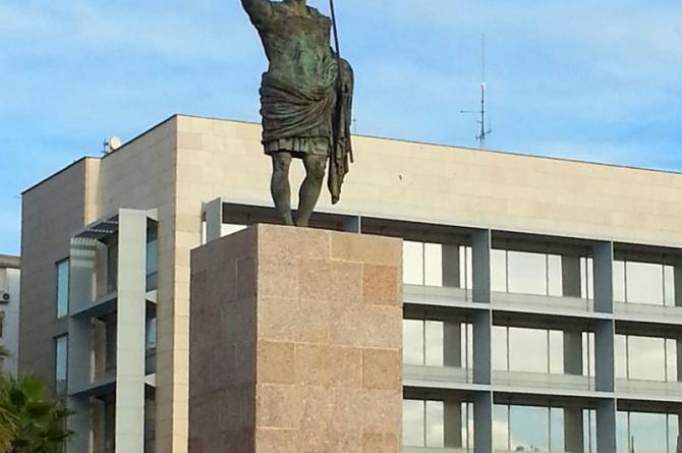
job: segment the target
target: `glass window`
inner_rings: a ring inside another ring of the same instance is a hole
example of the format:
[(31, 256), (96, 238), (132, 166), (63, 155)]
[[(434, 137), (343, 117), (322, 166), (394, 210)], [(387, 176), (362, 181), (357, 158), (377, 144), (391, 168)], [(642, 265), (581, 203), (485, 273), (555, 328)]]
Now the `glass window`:
[(549, 296), (563, 296), (563, 280), (562, 257), (558, 255), (547, 255), (547, 286), (548, 284), (547, 292)]
[(147, 291), (158, 289), (158, 227), (155, 223), (151, 222), (147, 232), (146, 257), (146, 265)]
[(509, 369), (508, 357), (507, 332), (508, 328), (504, 326), (493, 326), (492, 336), (493, 348), (492, 365), (494, 370), (501, 370), (508, 371)]
[(617, 423), (617, 438), (618, 442), (617, 449), (618, 453), (630, 453), (635, 451), (639, 453), (674, 453), (678, 451), (678, 439), (679, 429), (677, 414), (630, 412), (618, 412)]
[(470, 272), (471, 264), (471, 247), (452, 245), (445, 246), (438, 243), (427, 243), (411, 241), (403, 241), (403, 280), (405, 284), (439, 287), (450, 286), (450, 287), (471, 288), (472, 277)]
[(155, 349), (157, 345), (157, 317), (152, 317), (147, 319), (146, 334), (146, 349), (148, 350)]
[(512, 450), (519, 451), (549, 451), (548, 424), (548, 409), (541, 407), (519, 406), (511, 406), (510, 413), (510, 420), (512, 444)]
[(107, 246), (107, 293), (111, 293), (117, 290), (118, 262), (118, 236), (116, 235), (109, 239)]
[(663, 266), (659, 264), (632, 262), (625, 262), (626, 278), (626, 292), (627, 302), (643, 304), (663, 304)]
[(418, 242), (404, 241), (403, 246), (403, 280), (405, 284), (424, 285), (423, 274), (424, 265), (423, 260), (423, 244)]
[(410, 365), (423, 365), (424, 361), (423, 353), (424, 349), (423, 324), (423, 321), (419, 320), (404, 319), (403, 322), (403, 363)]
[(510, 251), (508, 254), (508, 268), (509, 292), (516, 293), (546, 295), (547, 291), (546, 270), (546, 260), (544, 255), (533, 253)]
[(628, 363), (629, 379), (642, 380), (666, 381), (665, 370), (666, 361), (665, 350), (665, 339), (633, 336), (632, 336), (627, 337)]
[(403, 446), (421, 447), (444, 448), (444, 403), (440, 401), (403, 400)]
[(64, 336), (56, 337), (55, 342), (55, 390), (57, 394), (61, 396), (66, 394), (67, 388), (67, 375), (68, 353), (68, 336)]
[(511, 371), (521, 371), (530, 372), (547, 373), (548, 369), (547, 336), (547, 331), (543, 330), (520, 328), (509, 328), (509, 347), (510, 367)]
[(507, 270), (506, 251), (494, 249), (491, 252), (491, 287), (492, 291), (501, 292), (508, 292), (507, 281)]
[(624, 302), (626, 301), (625, 286), (625, 264), (623, 261), (619, 261), (615, 260), (613, 264), (613, 279), (614, 283), (613, 287), (614, 291), (614, 301)]
[(57, 270), (57, 289), (56, 312), (57, 318), (62, 318), (68, 315), (69, 305), (69, 260), (67, 259), (56, 264)]
[(443, 287), (443, 248), (441, 244), (436, 244), (426, 243), (424, 246), (424, 284), (428, 286), (432, 286)]
[(629, 432), (632, 445), (631, 444), (632, 451), (639, 453), (659, 453), (669, 451), (663, 443), (667, 437), (667, 423), (666, 414), (630, 413), (630, 428)]
[(444, 364), (444, 323), (439, 321), (425, 321), (425, 349), (424, 353), (426, 366), (438, 366), (442, 367)]
[(616, 335), (615, 340), (615, 369), (616, 377), (624, 379), (627, 378), (627, 356), (626, 335)]
[(425, 446), (425, 435), (424, 412), (425, 402), (420, 400), (403, 400), (403, 445), (408, 446), (421, 447)]
[(495, 451), (507, 451), (511, 449), (510, 443), (509, 420), (509, 410), (510, 406), (497, 404), (493, 407), (493, 447)]
[(429, 366), (437, 366), (442, 367), (444, 364), (444, 323), (440, 321), (435, 321), (413, 320), (405, 319), (403, 322), (403, 362), (410, 365)]
[(588, 257), (580, 257), (581, 275), (581, 297), (588, 299), (594, 299), (594, 278), (593, 259)]
[(564, 336), (562, 331), (549, 331), (549, 357), (550, 373), (555, 374), (564, 374)]

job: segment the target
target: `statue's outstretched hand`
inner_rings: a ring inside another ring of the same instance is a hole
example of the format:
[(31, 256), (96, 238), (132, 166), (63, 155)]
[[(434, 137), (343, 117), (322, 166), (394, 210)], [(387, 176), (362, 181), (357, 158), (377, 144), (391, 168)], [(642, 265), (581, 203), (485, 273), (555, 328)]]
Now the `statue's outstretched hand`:
[(269, 19), (272, 14), (272, 3), (268, 0), (241, 0), (242, 5), (248, 14), (253, 24), (257, 27), (264, 24)]

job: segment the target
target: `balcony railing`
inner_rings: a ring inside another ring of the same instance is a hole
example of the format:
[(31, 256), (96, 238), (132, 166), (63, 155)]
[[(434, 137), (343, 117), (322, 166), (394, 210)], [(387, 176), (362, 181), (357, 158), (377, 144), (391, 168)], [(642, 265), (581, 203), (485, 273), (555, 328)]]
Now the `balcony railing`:
[(631, 318), (642, 318), (646, 320), (657, 319), (662, 322), (669, 323), (682, 324), (682, 307), (647, 304), (628, 303), (618, 302), (615, 305), (615, 311), (616, 315)]
[(570, 297), (546, 296), (527, 294), (499, 292), (492, 292), (492, 298), (493, 306), (499, 308), (505, 308), (535, 311), (540, 310), (544, 312), (559, 311), (582, 313), (592, 312), (594, 307), (593, 300), (580, 298)]
[(630, 380), (621, 378), (616, 380), (616, 389), (618, 394), (622, 396), (641, 396), (651, 398), (660, 398), (668, 400), (682, 401), (682, 382), (670, 382), (643, 380)]
[(495, 370), (493, 373), (493, 382), (495, 386), (500, 386), (530, 388), (537, 390), (566, 391), (575, 391), (586, 392), (594, 390), (595, 386), (595, 382), (594, 378), (580, 375), (556, 374), (529, 372), (505, 371)]
[(403, 365), (403, 380), (406, 382), (426, 382), (436, 384), (464, 384), (473, 382), (473, 370), (469, 369), (450, 367), (427, 366), (409, 365)]

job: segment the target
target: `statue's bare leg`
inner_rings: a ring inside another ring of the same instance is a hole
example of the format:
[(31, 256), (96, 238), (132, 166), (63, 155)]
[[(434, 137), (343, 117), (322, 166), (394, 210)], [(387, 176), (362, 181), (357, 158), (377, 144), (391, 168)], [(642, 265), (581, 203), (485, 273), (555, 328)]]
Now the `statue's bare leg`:
[(303, 161), (306, 171), (306, 177), (301, 186), (299, 193), (299, 206), (296, 224), (302, 227), (307, 227), (311, 216), (319, 198), (324, 180), (327, 157), (316, 155), (305, 155)]
[(291, 153), (285, 152), (277, 152), (272, 154), (273, 171), (271, 183), (271, 193), (277, 211), (285, 225), (294, 225), (291, 210), (289, 175), (289, 170), (292, 159)]

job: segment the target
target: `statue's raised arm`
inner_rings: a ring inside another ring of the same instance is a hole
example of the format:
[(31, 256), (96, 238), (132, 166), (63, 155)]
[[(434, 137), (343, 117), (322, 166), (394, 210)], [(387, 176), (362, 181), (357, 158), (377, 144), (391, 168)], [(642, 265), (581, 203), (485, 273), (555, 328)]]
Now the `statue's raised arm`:
[(248, 14), (253, 24), (259, 26), (265, 23), (269, 19), (272, 14), (272, 4), (270, 0), (241, 0), (242, 5)]

